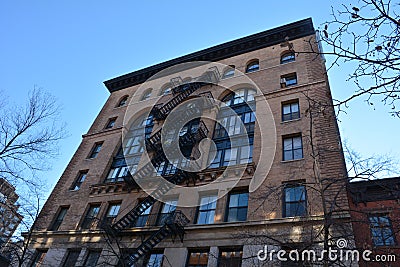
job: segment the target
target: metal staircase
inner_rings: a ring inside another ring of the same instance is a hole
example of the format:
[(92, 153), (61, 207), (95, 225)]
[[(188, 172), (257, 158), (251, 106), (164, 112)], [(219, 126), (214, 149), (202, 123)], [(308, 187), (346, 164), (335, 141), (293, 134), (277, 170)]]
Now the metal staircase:
[(162, 227), (155, 232), (147, 239), (136, 248), (135, 252), (131, 254), (126, 258), (124, 260), (127, 266), (135, 266), (135, 264), (139, 259), (147, 254), (159, 243), (165, 238), (169, 236), (173, 235), (174, 237), (179, 236), (181, 240), (183, 240), (184, 232), (184, 227), (190, 222), (183, 214), (181, 211), (175, 211), (168, 214), (163, 214), (165, 215)]
[[(164, 132), (161, 128), (144, 141), (147, 151), (154, 154), (154, 157), (131, 176), (123, 177), (129, 186), (136, 186), (138, 181), (155, 176), (153, 171), (163, 164), (170, 164), (165, 154), (173, 156), (177, 149), (184, 147), (189, 148), (192, 155), (197, 154), (193, 148), (197, 142), (208, 136), (208, 130), (203, 121), (199, 120), (197, 124), (192, 122), (189, 128), (186, 123), (184, 127), (187, 127), (186, 132), (178, 131), (172, 128), (177, 125), (180, 125), (187, 120), (194, 117), (200, 118), (203, 110), (213, 105), (212, 93), (208, 92), (197, 95), (202, 99), (200, 106), (192, 108), (186, 107), (170, 127), (165, 127)], [(183, 171), (182, 165), (177, 165), (174, 173), (163, 176), (169, 183), (163, 182), (158, 183), (152, 193), (148, 196), (120, 219), (112, 225), (103, 226), (103, 229), (112, 236), (115, 237), (125, 229), (134, 226), (140, 216), (161, 197), (171, 190), (174, 185), (199, 178), (196, 172)], [(151, 112), (156, 120), (164, 120), (170, 112), (180, 104), (186, 100), (191, 94), (203, 86), (218, 82), (220, 76), (217, 68), (211, 68), (202, 75), (190, 83), (185, 84), (179, 79), (170, 82), (176, 86), (173, 90), (174, 98), (162, 105), (155, 106)], [(162, 226), (147, 239), (128, 257), (125, 260), (128, 266), (133, 266), (140, 258), (148, 253), (160, 242), (165, 238), (171, 235), (178, 236), (183, 240), (184, 226), (190, 222), (182, 212), (177, 210), (172, 213), (164, 220)], [(169, 131), (174, 131), (174, 137), (171, 141), (167, 138)], [(127, 163), (129, 161), (129, 156), (125, 155)]]

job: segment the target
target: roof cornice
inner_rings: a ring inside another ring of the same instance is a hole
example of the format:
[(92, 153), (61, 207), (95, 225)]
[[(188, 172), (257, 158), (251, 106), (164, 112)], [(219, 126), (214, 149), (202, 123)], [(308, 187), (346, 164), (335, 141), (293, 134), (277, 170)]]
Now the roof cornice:
[(299, 21), (241, 38), (218, 45), (192, 53), (151, 66), (105, 81), (104, 83), (110, 92), (116, 91), (145, 82), (149, 78), (160, 71), (167, 68), (178, 64), (195, 61), (217, 61), (277, 44), (284, 42), (286, 37), (292, 40), (314, 34), (315, 32), (311, 18), (307, 18)]

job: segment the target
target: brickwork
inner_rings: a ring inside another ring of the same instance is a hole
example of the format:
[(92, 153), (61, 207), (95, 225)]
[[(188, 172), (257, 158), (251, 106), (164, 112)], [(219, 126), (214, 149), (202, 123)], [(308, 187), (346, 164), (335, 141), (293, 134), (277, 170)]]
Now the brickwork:
[[(199, 225), (195, 224), (196, 208), (180, 208), (191, 222), (187, 227), (183, 243), (166, 239), (156, 247), (163, 250), (167, 257), (173, 258), (174, 263), (184, 266), (185, 259), (178, 260), (175, 256), (186, 257), (188, 248), (210, 248), (217, 252), (219, 247), (244, 246), (257, 242), (261, 245), (268, 240), (264, 236), (272, 236), (277, 240), (281, 240), (281, 244), (273, 243), (269, 245), (281, 245), (287, 242), (302, 242), (307, 241), (306, 233), (314, 231), (311, 226), (322, 223), (324, 214), (323, 199), (336, 211), (344, 212), (348, 210), (344, 185), (346, 174), (339, 133), (333, 108), (326, 104), (323, 109), (310, 106), (310, 100), (330, 104), (331, 100), (330, 91), (322, 59), (306, 53), (296, 54), (295, 62), (280, 64), (281, 55), (289, 49), (279, 43), (264, 48), (244, 53), (218, 61), (223, 64), (234, 65), (236, 70), (244, 73), (247, 63), (254, 59), (259, 59), (260, 69), (252, 73), (235, 75), (247, 75), (262, 90), (262, 95), (255, 98), (258, 106), (264, 99), (268, 102), (275, 122), (274, 126), (256, 124), (253, 160), (256, 164), (251, 163), (235, 188), (248, 188), (255, 169), (265, 168), (264, 159), (260, 158), (261, 144), (260, 129), (274, 127), (275, 136), (267, 137), (268, 140), (276, 140), (276, 148), (271, 168), (263, 184), (249, 196), (247, 221), (231, 223), (225, 222), (228, 199), (226, 193), (233, 188), (222, 188), (217, 194), (223, 196), (217, 201), (214, 225)], [(139, 84), (127, 88), (113, 91), (82, 141), (43, 208), (35, 226), (35, 236), (40, 242), (32, 245), (32, 249), (45, 248), (52, 250), (53, 259), (56, 250), (61, 258), (61, 249), (81, 247), (83, 243), (87, 247), (105, 244), (99, 229), (90, 231), (81, 229), (80, 226), (90, 204), (100, 204), (99, 219), (104, 217), (110, 203), (121, 202), (121, 207), (117, 219), (123, 216), (146, 195), (142, 190), (130, 190), (123, 182), (105, 185), (104, 181), (120, 145), (123, 121), (127, 106), (117, 107), (122, 97), (129, 96), (128, 104), (140, 86)], [(307, 217), (284, 218), (282, 214), (282, 195), (283, 183), (293, 181), (301, 181), (307, 185)], [(304, 158), (291, 161), (283, 161), (282, 148), (283, 136), (289, 136), (293, 134), (301, 134)], [(128, 248), (137, 247), (152, 229), (129, 229), (121, 242)], [(292, 121), (282, 122), (282, 103), (298, 99), (300, 110), (300, 118)], [(211, 91), (215, 99), (221, 100), (229, 92), (220, 86), (207, 86), (200, 89), (198, 93)], [(48, 231), (58, 214), (60, 207), (69, 207), (66, 215), (57, 231)], [(311, 35), (289, 41), (295, 50), (307, 49), (307, 41), (316, 37)], [(297, 73), (297, 84), (286, 88), (281, 88), (281, 75)], [(70, 190), (81, 171), (87, 171), (87, 176), (79, 190)], [(88, 158), (94, 145), (102, 141), (102, 149), (95, 159)], [(207, 183), (208, 179), (218, 174), (218, 170), (204, 170), (205, 179), (197, 184)], [(157, 88), (153, 87), (151, 98), (158, 96), (165, 84), (160, 84)], [(321, 188), (327, 184), (318, 184), (321, 178), (333, 184), (321, 194)], [(104, 129), (110, 118), (117, 118), (115, 126), (111, 129)], [(240, 234), (244, 235), (250, 232), (260, 237), (242, 238), (233, 238)], [(205, 121), (212, 137), (215, 122)], [(152, 209), (151, 213), (156, 215), (159, 211), (161, 206), (158, 202)], [(250, 86), (247, 83), (231, 88), (233, 90)], [(160, 102), (170, 99), (173, 95), (166, 95)], [(312, 146), (318, 155), (314, 161)], [(162, 126), (156, 123), (153, 132)], [(256, 114), (262, 114), (265, 110), (257, 110)], [(235, 171), (231, 171), (228, 175), (235, 176)], [(250, 250), (250, 246), (245, 248), (248, 255)], [(186, 196), (178, 196), (178, 202)], [(210, 266), (216, 263), (209, 259)], [(198, 199), (199, 195), (189, 197)], [(137, 110), (138, 116), (142, 112)], [(224, 82), (229, 85), (229, 80)]]

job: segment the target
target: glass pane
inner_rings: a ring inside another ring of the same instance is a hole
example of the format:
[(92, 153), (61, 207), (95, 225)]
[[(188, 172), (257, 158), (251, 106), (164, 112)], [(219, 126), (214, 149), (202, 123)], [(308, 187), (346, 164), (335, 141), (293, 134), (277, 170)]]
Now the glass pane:
[(239, 194), (239, 200), (238, 205), (242, 207), (247, 207), (248, 205), (248, 193), (243, 193)]
[(293, 140), (293, 148), (296, 149), (301, 148), (302, 146), (302, 142), (301, 137), (294, 137)]
[(291, 105), (291, 109), (293, 113), (300, 111), (299, 110), (299, 108), (298, 103), (292, 103)]
[(229, 207), (235, 207), (239, 206), (239, 198), (240, 194), (231, 194), (229, 203)]
[(303, 158), (303, 155), (301, 147), (300, 149), (297, 149), (293, 151), (293, 159), (299, 159)]
[(256, 93), (256, 91), (251, 89), (248, 90), (247, 100), (248, 102), (253, 101), (254, 101), (254, 97)]
[(291, 150), (292, 148), (292, 138), (286, 138), (283, 140), (284, 150)]

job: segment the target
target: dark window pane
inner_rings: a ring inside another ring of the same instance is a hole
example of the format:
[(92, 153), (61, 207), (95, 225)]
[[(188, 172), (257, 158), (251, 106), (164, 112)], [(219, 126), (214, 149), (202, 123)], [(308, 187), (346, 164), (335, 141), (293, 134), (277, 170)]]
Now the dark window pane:
[(72, 250), (67, 252), (68, 253), (63, 265), (61, 266), (66, 267), (74, 267), (76, 263), (80, 253), (80, 250)]
[(84, 266), (85, 267), (93, 267), (97, 266), (97, 263), (101, 253), (101, 251), (90, 250), (85, 261)]

